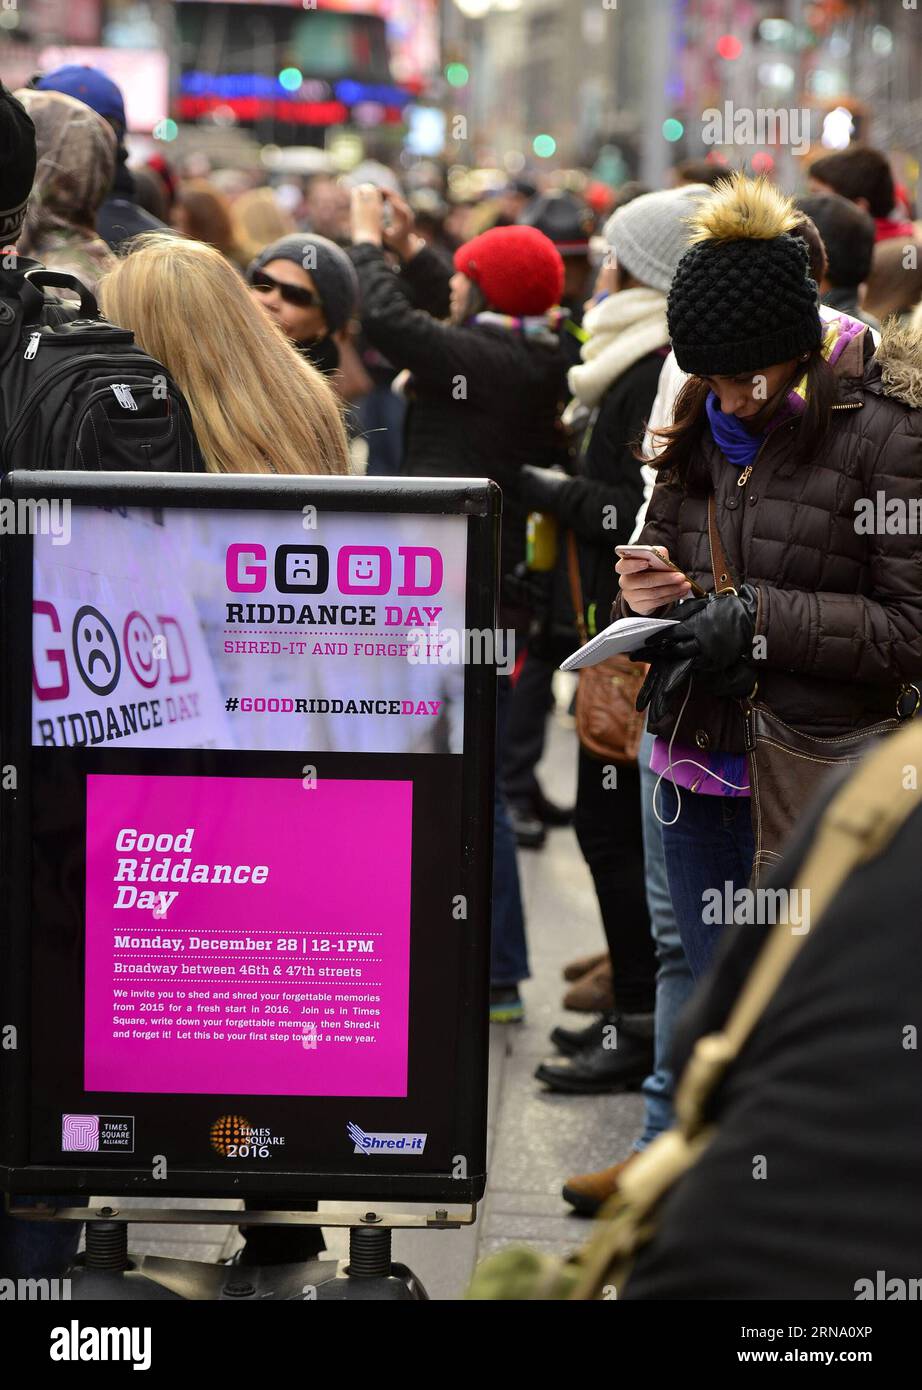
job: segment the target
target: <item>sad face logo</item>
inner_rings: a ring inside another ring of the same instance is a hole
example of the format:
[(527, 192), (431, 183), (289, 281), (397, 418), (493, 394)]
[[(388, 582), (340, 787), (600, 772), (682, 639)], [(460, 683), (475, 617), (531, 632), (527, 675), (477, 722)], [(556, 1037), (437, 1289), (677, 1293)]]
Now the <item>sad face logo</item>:
[(326, 547), (287, 545), (279, 547), (276, 553), (274, 570), (276, 588), (281, 593), (297, 593), (304, 594), (325, 592), (329, 579), (329, 557)]
[(72, 631), (72, 644), (78, 671), (85, 684), (99, 696), (107, 695), (113, 690), (119, 680), (121, 660), (115, 634), (107, 619), (94, 606), (86, 605), (79, 609), (75, 616)]
[(288, 583), (293, 584), (299, 581), (303, 584), (312, 585), (316, 583), (317, 573), (317, 554), (301, 554), (293, 553), (287, 557), (286, 576)]
[(126, 618), (123, 630), (123, 645), (128, 665), (138, 682), (146, 688), (152, 688), (157, 684), (160, 674), (160, 665), (154, 653), (154, 644), (155, 634), (147, 618), (135, 609)]

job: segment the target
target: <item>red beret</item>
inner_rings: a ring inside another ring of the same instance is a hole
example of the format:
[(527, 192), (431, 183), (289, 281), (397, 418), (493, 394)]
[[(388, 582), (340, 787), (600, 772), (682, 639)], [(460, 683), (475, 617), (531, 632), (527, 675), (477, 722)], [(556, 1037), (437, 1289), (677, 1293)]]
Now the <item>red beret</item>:
[(550, 239), (534, 227), (516, 225), (490, 229), (462, 245), (454, 254), (454, 267), (478, 285), (490, 306), (502, 312), (518, 316), (540, 315), (559, 301), (563, 289), (564, 269), (562, 258)]

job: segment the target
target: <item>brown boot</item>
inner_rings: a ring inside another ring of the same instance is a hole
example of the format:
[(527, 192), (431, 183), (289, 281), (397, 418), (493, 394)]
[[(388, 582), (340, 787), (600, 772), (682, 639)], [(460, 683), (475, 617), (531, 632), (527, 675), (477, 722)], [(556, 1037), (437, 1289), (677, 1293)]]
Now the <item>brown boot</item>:
[(575, 982), (605, 961), (608, 957), (608, 953), (604, 952), (575, 960), (564, 967), (562, 974), (565, 982)]
[(575, 1176), (568, 1179), (562, 1190), (562, 1195), (567, 1202), (571, 1204), (578, 1215), (595, 1216), (603, 1204), (617, 1191), (620, 1177), (625, 1168), (638, 1156), (636, 1152), (631, 1154), (624, 1160), (606, 1169), (593, 1173)]
[(565, 994), (562, 1002), (565, 1009), (581, 1012), (609, 1012), (614, 1008), (613, 979), (610, 957), (606, 955), (600, 964), (577, 981)]

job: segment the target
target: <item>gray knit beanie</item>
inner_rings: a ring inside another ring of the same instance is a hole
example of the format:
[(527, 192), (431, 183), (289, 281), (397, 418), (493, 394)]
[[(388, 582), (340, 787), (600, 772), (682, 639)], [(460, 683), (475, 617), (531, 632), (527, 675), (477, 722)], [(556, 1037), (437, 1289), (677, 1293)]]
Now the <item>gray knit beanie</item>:
[(604, 227), (604, 235), (614, 251), (619, 264), (641, 283), (663, 293), (668, 291), (680, 259), (687, 247), (692, 230), (685, 220), (691, 216), (701, 199), (712, 194), (713, 188), (704, 184), (690, 184), (674, 189), (654, 192), (639, 196), (614, 212)]
[(311, 275), (320, 298), (330, 335), (335, 333), (347, 323), (355, 311), (359, 290), (357, 274), (349, 257), (344, 250), (328, 238), (312, 233), (300, 233), (284, 237), (264, 248), (248, 267), (246, 276), (251, 282), (253, 273), (274, 260), (283, 259), (299, 265)]

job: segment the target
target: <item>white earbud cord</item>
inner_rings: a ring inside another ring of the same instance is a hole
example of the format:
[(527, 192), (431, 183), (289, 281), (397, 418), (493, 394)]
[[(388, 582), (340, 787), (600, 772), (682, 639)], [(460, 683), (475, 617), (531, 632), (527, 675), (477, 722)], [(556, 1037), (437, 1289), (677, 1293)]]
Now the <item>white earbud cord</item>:
[[(674, 826), (680, 817), (682, 803), (680, 789), (671, 776), (673, 768), (685, 764), (693, 766), (726, 787), (743, 792), (749, 791), (748, 784), (744, 786), (734, 784), (692, 758), (684, 758), (673, 762), (672, 755), (674, 741), (692, 690), (693, 677), (690, 675), (686, 694), (684, 698), (667, 747), (667, 766), (659, 775), (654, 785), (652, 796), (652, 807), (655, 817), (662, 826)], [(657, 798), (661, 782), (666, 776), (673, 782), (677, 803), (676, 815), (670, 820), (666, 820), (660, 815), (657, 805)]]

